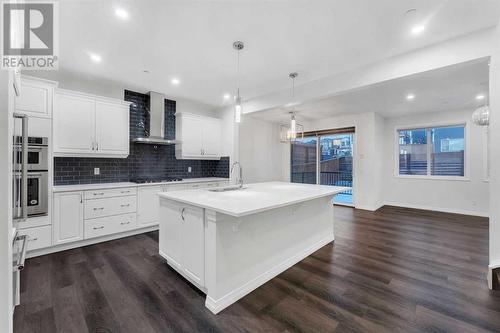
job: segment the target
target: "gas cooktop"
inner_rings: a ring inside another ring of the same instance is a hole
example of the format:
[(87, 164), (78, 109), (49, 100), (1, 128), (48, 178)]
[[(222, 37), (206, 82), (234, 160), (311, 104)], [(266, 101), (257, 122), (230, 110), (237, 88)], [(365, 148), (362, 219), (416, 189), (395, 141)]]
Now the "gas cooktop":
[(157, 178), (155, 177), (143, 177), (139, 178), (131, 179), (131, 182), (138, 183), (138, 184), (147, 183), (153, 183), (172, 182), (178, 182), (183, 180), (182, 178), (168, 177)]

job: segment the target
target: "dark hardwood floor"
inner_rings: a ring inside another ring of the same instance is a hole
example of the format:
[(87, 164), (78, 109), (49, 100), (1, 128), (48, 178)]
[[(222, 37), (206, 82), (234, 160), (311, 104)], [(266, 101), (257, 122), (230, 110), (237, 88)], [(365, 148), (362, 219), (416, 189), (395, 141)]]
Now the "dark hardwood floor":
[(337, 207), (336, 243), (326, 246), (214, 317), (204, 306), (204, 296), (172, 270), (158, 254), (158, 233), (149, 233), (27, 260), (22, 279), (22, 304), (15, 310), (15, 332), (285, 332), (500, 332), (500, 292), (487, 290), (486, 271), (488, 260), (488, 219), (467, 216), (385, 207), (375, 213)]

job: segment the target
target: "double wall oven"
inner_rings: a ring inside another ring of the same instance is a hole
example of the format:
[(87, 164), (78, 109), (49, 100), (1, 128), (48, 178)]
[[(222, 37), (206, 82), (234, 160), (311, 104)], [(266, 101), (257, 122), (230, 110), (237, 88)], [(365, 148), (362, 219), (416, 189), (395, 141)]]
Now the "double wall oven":
[[(48, 211), (48, 138), (44, 137), (29, 137), (17, 136), (14, 138), (13, 157), (13, 179), (14, 201), (14, 217), (18, 218), (29, 217), (47, 215)], [(27, 145), (22, 145), (25, 139), (27, 140)], [(22, 148), (26, 147), (26, 152)], [(23, 185), (26, 181), (26, 186)], [(25, 170), (25, 177), (23, 175)]]

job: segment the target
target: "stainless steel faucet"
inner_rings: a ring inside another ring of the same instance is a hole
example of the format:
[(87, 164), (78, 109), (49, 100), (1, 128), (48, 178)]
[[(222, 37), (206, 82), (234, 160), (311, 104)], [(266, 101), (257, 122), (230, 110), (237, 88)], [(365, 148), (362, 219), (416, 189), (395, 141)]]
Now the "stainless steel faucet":
[(232, 176), (233, 171), (235, 166), (238, 165), (239, 169), (239, 173), (238, 180), (237, 178), (239, 184), (239, 188), (241, 188), (243, 187), (243, 183), (242, 168), (240, 163), (238, 162), (234, 162), (231, 167), (231, 171), (230, 172)]

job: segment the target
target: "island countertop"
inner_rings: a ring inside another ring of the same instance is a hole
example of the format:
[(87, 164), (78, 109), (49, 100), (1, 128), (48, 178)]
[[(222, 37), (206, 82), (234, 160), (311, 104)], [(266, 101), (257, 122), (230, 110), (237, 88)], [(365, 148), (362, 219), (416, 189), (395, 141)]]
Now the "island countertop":
[(215, 211), (224, 214), (236, 217), (240, 217), (294, 204), (327, 196), (331, 196), (350, 189), (345, 187), (291, 183), (283, 182), (266, 182), (262, 183), (245, 184), (243, 189), (239, 190), (222, 192), (213, 192), (206, 189), (202, 189), (159, 193), (159, 197)]

